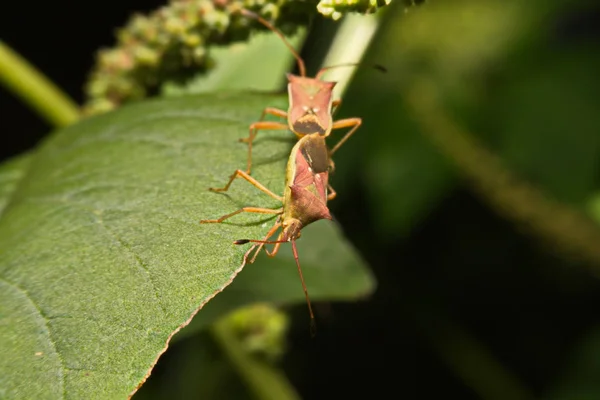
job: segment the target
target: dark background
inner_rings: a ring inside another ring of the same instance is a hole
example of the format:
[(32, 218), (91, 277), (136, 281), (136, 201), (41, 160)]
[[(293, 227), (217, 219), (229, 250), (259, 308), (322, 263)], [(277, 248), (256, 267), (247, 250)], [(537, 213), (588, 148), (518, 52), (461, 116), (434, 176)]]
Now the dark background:
[[(556, 255), (546, 243), (523, 233), (473, 193), (469, 185), (459, 178), (411, 228), (409, 234), (394, 234), (393, 228), (381, 233), (377, 220), (368, 204), (366, 182), (350, 185), (331, 207), (350, 238), (372, 266), (379, 283), (377, 291), (369, 301), (353, 304), (320, 304), (317, 312), (328, 316), (319, 319), (319, 334), (313, 341), (306, 334), (304, 305), (293, 308), (294, 321), (289, 338), (289, 350), (283, 360), (285, 372), (304, 398), (364, 396), (391, 396), (412, 399), (450, 397), (466, 399), (478, 398), (464, 374), (443, 355), (449, 353), (439, 348), (452, 349), (473, 371), (477, 371), (477, 346), (482, 346), (508, 371), (538, 398), (600, 398), (599, 386), (583, 379), (580, 385), (566, 383), (574, 389), (561, 396), (554, 391), (572, 370), (573, 353), (600, 322), (600, 285), (586, 264)], [(113, 29), (123, 24), (133, 11), (149, 11), (162, 4), (158, 1), (129, 0), (103, 4), (59, 0), (51, 2), (10, 2), (4, 5), (0, 21), (0, 37), (78, 101), (82, 101), (82, 87), (97, 48), (113, 44)], [(6, 91), (0, 89), (0, 104), (3, 138), (0, 154), (2, 160), (34, 147), (51, 129), (48, 125)], [(597, 42), (600, 37), (600, 6), (591, 6), (558, 18), (546, 43), (550, 50)], [(153, 378), (169, 384), (167, 369), (173, 367), (186, 347), (185, 340), (176, 345), (161, 361)], [(591, 360), (577, 376), (599, 377), (594, 354), (590, 352)], [(468, 333), (468, 340), (462, 341), (453, 327)], [(324, 27), (318, 21), (314, 28)]]

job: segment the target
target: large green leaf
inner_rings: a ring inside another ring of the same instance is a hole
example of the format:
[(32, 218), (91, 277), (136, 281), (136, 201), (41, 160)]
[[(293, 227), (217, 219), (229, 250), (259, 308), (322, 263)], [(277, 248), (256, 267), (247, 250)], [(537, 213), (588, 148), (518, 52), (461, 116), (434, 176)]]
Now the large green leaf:
[[(0, 392), (4, 398), (124, 398), (141, 383), (176, 331), (188, 323), (192, 315), (230, 282), (241, 269), (241, 259), (248, 246), (233, 246), (233, 239), (262, 237), (274, 220), (254, 215), (240, 215), (227, 224), (199, 225), (198, 219), (221, 216), (244, 205), (276, 207), (276, 202), (244, 181), (235, 182), (228, 195), (209, 192), (206, 187), (222, 185), (236, 168), (245, 166), (246, 146), (236, 141), (247, 134), (247, 127), (266, 105), (280, 106), (280, 98), (236, 94), (177, 98), (134, 105), (112, 113), (84, 121), (54, 134), (37, 152), (0, 219), (0, 341), (4, 347), (0, 361)], [(305, 277), (310, 290), (318, 297), (348, 298), (369, 293), (374, 282), (361, 261), (332, 224), (321, 221), (308, 229), (299, 243), (302, 261), (306, 260)], [(236, 290), (223, 293), (222, 311), (253, 300), (291, 301), (304, 299), (294, 264), (285, 246), (276, 266), (255, 264), (248, 268)], [(292, 136), (284, 132), (270, 132), (256, 142), (254, 177), (276, 192), (283, 191), (284, 167)], [(205, 322), (222, 314), (217, 305)]]
[(14, 191), (16, 186), (25, 173), (30, 160), (30, 155), (26, 154), (10, 160), (0, 166), (0, 216), (1, 216), (11, 197)]

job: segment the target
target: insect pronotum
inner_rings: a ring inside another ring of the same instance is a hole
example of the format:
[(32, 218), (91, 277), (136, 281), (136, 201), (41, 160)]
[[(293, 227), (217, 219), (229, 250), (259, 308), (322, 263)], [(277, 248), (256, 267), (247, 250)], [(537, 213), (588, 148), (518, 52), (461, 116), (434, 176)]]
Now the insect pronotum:
[[(303, 277), (295, 241), (300, 237), (302, 228), (320, 219), (332, 219), (331, 215), (327, 206), (327, 201), (335, 197), (336, 193), (329, 184), (330, 159), (324, 136), (318, 135), (307, 135), (300, 138), (293, 148), (287, 164), (284, 194), (283, 197), (274, 193), (244, 171), (239, 169), (234, 172), (227, 183), (223, 188), (209, 188), (215, 192), (226, 192), (236, 178), (242, 178), (266, 194), (282, 203), (282, 207), (275, 209), (255, 207), (245, 207), (216, 219), (199, 221), (202, 223), (221, 223), (227, 219), (244, 212), (267, 214), (274, 214), (278, 216), (275, 223), (262, 240), (252, 239), (241, 239), (234, 242), (236, 244), (254, 243), (253, 247), (247, 252), (245, 257), (249, 263), (254, 262), (261, 249), (267, 244), (274, 244), (273, 250), (269, 251), (265, 248), (265, 252), (272, 257), (277, 253), (281, 244), (290, 241), (308, 306), (311, 322), (311, 332), (314, 336), (315, 320), (307, 288)], [(281, 227), (281, 231), (275, 240), (269, 240)], [(254, 254), (250, 257), (253, 250)]]
[[(248, 144), (248, 156), (246, 173), (251, 174), (252, 156), (252, 144), (259, 130), (290, 130), (299, 138), (313, 134), (317, 134), (325, 137), (329, 136), (332, 130), (347, 128), (351, 128), (329, 152), (330, 156), (334, 154), (362, 124), (362, 118), (350, 118), (333, 121), (332, 113), (341, 103), (341, 99), (333, 100), (333, 89), (337, 83), (322, 80), (321, 76), (329, 69), (346, 66), (355, 66), (355, 63), (343, 64), (322, 68), (314, 78), (307, 77), (305, 63), (280, 31), (267, 21), (258, 15), (250, 11), (243, 9), (239, 11), (245, 16), (255, 19), (279, 36), (296, 59), (300, 75), (287, 74), (289, 106), (287, 111), (272, 107), (268, 107), (263, 110), (259, 121), (252, 123), (249, 127), (249, 136), (239, 140)], [(271, 121), (263, 121), (267, 114), (286, 119), (287, 123)], [(383, 70), (381, 66), (376, 67)]]

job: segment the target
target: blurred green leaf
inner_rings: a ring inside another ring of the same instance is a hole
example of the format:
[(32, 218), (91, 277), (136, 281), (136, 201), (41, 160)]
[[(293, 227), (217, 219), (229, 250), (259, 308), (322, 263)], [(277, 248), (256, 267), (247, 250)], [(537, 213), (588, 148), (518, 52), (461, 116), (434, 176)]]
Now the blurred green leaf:
[(600, 87), (596, 72), (600, 66), (600, 60), (592, 45), (567, 48), (567, 39), (558, 40), (557, 17), (574, 10), (572, 2), (557, 0), (549, 2), (487, 1), (462, 0), (454, 3), (439, 3), (420, 9), (395, 25), (394, 34), (384, 41), (387, 46), (393, 46), (393, 40), (402, 51), (392, 53), (404, 66), (404, 76), (398, 79), (410, 86), (415, 75), (426, 75), (444, 88), (449, 108), (455, 109), (456, 118), (472, 128), (472, 134), (486, 139), (486, 145), (503, 158), (509, 168), (560, 200), (581, 205), (594, 188), (596, 176), (595, 160), (600, 154), (598, 99), (595, 95)]
[[(389, 72), (382, 74), (368, 69), (358, 70), (348, 90), (337, 118), (356, 116), (363, 118), (363, 125), (335, 156), (336, 162), (336, 174), (333, 179), (334, 186), (342, 192), (348, 190), (351, 185), (358, 185), (357, 190), (364, 191), (370, 212), (376, 225), (380, 230), (379, 237), (390, 237), (390, 234), (405, 235), (437, 202), (442, 195), (453, 183), (453, 174), (446, 161), (419, 131), (404, 103), (401, 94), (407, 60), (398, 57), (398, 37), (397, 27), (405, 22), (401, 18), (406, 14), (401, 4), (392, 4), (388, 14), (382, 18), (382, 24), (363, 60), (366, 65), (375, 63), (385, 66)], [(334, 131), (332, 142), (343, 134)], [(409, 14), (422, 12), (414, 8)]]
[[(4, 398), (124, 398), (143, 380), (175, 331), (187, 323), (195, 311), (231, 282), (239, 270), (245, 247), (232, 245), (234, 238), (262, 238), (273, 220), (244, 214), (227, 224), (199, 225), (198, 219), (221, 216), (244, 205), (271, 207), (278, 205), (246, 182), (236, 182), (226, 196), (207, 191), (208, 186), (222, 185), (236, 168), (246, 165), (246, 146), (236, 140), (247, 132), (247, 125), (266, 104), (278, 105), (275, 97), (226, 94), (194, 97), (184, 96), (166, 100), (141, 103), (85, 121), (55, 133), (37, 153), (0, 220), (0, 316), (0, 338), (6, 349), (0, 363), (0, 390)], [(309, 268), (305, 275), (309, 288), (321, 288), (324, 298), (329, 286), (334, 297), (368, 294), (374, 284), (370, 274), (345, 241), (334, 235), (322, 239), (328, 243), (327, 255), (319, 266), (324, 272)], [(254, 177), (275, 191), (283, 191), (284, 167), (291, 142), (280, 138), (286, 133), (270, 132), (256, 142)], [(275, 273), (277, 278), (248, 282), (254, 288), (241, 289), (235, 304), (262, 299), (292, 298), (283, 288), (295, 288), (297, 299), (303, 298), (295, 266), (288, 254), (273, 268), (263, 268), (264, 274)], [(310, 262), (312, 249), (303, 246), (300, 257)], [(300, 243), (311, 240), (307, 230)], [(263, 282), (277, 282), (271, 288)], [(2, 172), (16, 169), (8, 165)], [(320, 283), (323, 276), (332, 280)]]
[(570, 50), (548, 51), (539, 46), (530, 49), (527, 61), (520, 59), (513, 60), (519, 66), (510, 71), (510, 79), (506, 79), (489, 94), (489, 99), (480, 109), (481, 116), (487, 121), (484, 128), (492, 137), (500, 154), (505, 158), (508, 164), (533, 183), (539, 185), (559, 200), (581, 206), (595, 189), (598, 175), (596, 162), (600, 156), (600, 112), (600, 100), (597, 95), (600, 90), (600, 80), (596, 79), (600, 68), (600, 56), (590, 47)]
[(600, 329), (595, 328), (577, 343), (566, 363), (566, 367), (561, 376), (543, 398), (546, 400), (595, 400), (600, 398), (600, 381), (598, 377), (600, 374)]
[(389, 73), (384, 75), (361, 72), (357, 76), (344, 100), (343, 116), (361, 116), (365, 124), (336, 156), (340, 178), (348, 178), (336, 186), (359, 183), (383, 236), (393, 233), (402, 234), (430, 210), (453, 184), (453, 173), (443, 156), (421, 134), (420, 127), (406, 109), (403, 96), (419, 76), (425, 76), (441, 88), (448, 107), (458, 121), (471, 128), (473, 135), (487, 139), (485, 144), (504, 159), (508, 167), (561, 200), (582, 205), (594, 189), (597, 173), (595, 164), (600, 152), (598, 99), (595, 94), (600, 88), (596, 77), (600, 59), (590, 46), (568, 51), (548, 46), (556, 28), (552, 19), (565, 12), (569, 5), (561, 0), (553, 1), (543, 8), (539, 2), (461, 0), (450, 3), (430, 3), (423, 7), (406, 12), (397, 6), (390, 11), (365, 58), (369, 62), (385, 65)]
[[(168, 96), (187, 94), (205, 93), (217, 90), (249, 90), (276, 91), (282, 88), (282, 84), (285, 79), (285, 74), (289, 68), (292, 54), (279, 37), (272, 33), (255, 34), (249, 41), (244, 43), (238, 43), (225, 47), (211, 47), (211, 55), (215, 60), (217, 67), (207, 74), (199, 75), (184, 84), (168, 82), (163, 85), (163, 93)], [(296, 48), (304, 37), (302, 28), (299, 33), (287, 40)], [(258, 118), (259, 114), (254, 118)]]
[[(393, 81), (409, 84), (415, 74), (427, 73), (438, 77), (440, 83), (448, 84), (457, 90), (466, 83), (475, 83), (481, 66), (491, 66), (501, 60), (503, 52), (513, 44), (518, 37), (527, 27), (533, 7), (521, 4), (518, 0), (509, 0), (500, 2), (493, 0), (458, 0), (451, 2), (432, 2), (420, 8), (413, 8), (407, 14), (395, 7), (396, 12), (379, 44), (383, 49), (387, 46), (398, 50), (394, 52), (388, 52), (388, 59), (402, 74), (391, 77)], [(457, 82), (457, 78), (463, 78), (464, 81)], [(472, 85), (462, 89), (471, 90)]]
[(456, 90), (470, 92), (473, 88), (455, 84), (458, 76), (468, 76), (479, 68), (497, 60), (499, 51), (505, 49), (519, 31), (514, 28), (522, 24), (525, 16), (520, 14), (516, 2), (460, 1), (451, 3), (431, 3), (417, 9), (406, 11), (396, 4), (386, 18), (365, 58), (368, 62), (386, 65), (388, 74), (358, 73), (347, 95), (342, 113), (346, 116), (355, 115), (363, 118), (364, 125), (350, 143), (339, 154), (340, 164), (345, 165), (353, 160), (353, 169), (347, 176), (359, 176), (368, 200), (371, 213), (375, 218), (383, 236), (406, 234), (414, 225), (432, 209), (455, 182), (454, 174), (445, 157), (421, 133), (420, 128), (405, 105), (403, 94), (418, 74), (429, 74), (437, 76), (440, 82)]
[(173, 345), (165, 356), (168, 367), (160, 368), (134, 396), (134, 400), (187, 399), (248, 399), (252, 397), (227, 358), (223, 356), (222, 349), (216, 344), (208, 331), (204, 331), (197, 334)]
[[(453, 174), (446, 161), (439, 153), (418, 131), (411, 121), (394, 88), (385, 89), (380, 86), (376, 90), (363, 91), (359, 88), (351, 88), (348, 97), (349, 106), (344, 109), (344, 115), (359, 115), (363, 118), (364, 124), (349, 144), (336, 154), (336, 169), (342, 176), (359, 178), (367, 199), (370, 211), (381, 231), (380, 235), (392, 234), (397, 235), (404, 235), (435, 205), (440, 197), (453, 184)], [(364, 106), (354, 112), (356, 102), (351, 95), (364, 99)], [(344, 192), (344, 182), (338, 185), (337, 175), (332, 182)]]

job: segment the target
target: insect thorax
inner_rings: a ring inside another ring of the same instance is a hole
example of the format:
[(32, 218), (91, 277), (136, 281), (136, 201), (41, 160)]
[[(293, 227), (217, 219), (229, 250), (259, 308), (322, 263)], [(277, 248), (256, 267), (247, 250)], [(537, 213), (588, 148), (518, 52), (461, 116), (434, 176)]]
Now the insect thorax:
[(332, 101), (332, 91), (335, 83), (312, 78), (302, 77), (288, 74), (288, 89), (289, 101), (288, 118), (290, 129), (300, 136), (314, 134), (328, 135), (331, 129), (332, 121), (331, 113)]

